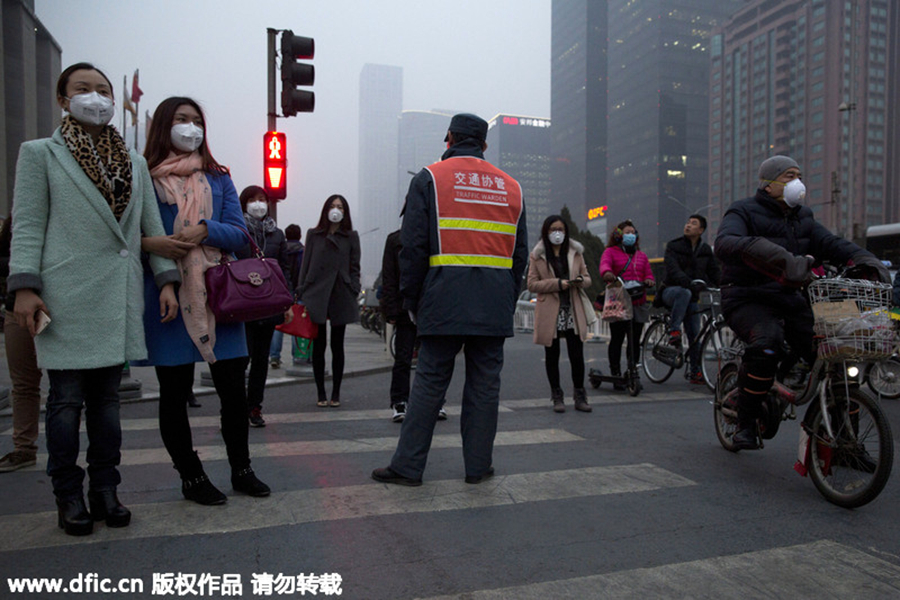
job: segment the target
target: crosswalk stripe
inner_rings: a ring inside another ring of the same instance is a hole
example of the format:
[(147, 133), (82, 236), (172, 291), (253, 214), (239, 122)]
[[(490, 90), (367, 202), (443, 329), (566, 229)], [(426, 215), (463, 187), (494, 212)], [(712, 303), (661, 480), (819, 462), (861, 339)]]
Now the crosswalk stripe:
[[(396, 448), (398, 436), (388, 437), (310, 441), (274, 442), (250, 444), (250, 456), (254, 459), (265, 457), (274, 457), (392, 451)], [(583, 441), (583, 438), (560, 429), (548, 429), (505, 431), (498, 432), (495, 441), (495, 446), (525, 445)], [(121, 466), (127, 466), (158, 464), (170, 464), (171, 460), (165, 448), (156, 447), (133, 450), (123, 450), (121, 454)], [(195, 446), (200, 458), (205, 461), (228, 459), (224, 443), (211, 446)], [(434, 435), (432, 448), (454, 448), (461, 447), (461, 439), (459, 433)], [(38, 453), (36, 465), (28, 469), (42, 469), (46, 467), (47, 453)], [(78, 457), (81, 464), (85, 462), (85, 451)]]
[(56, 526), (56, 515), (52, 512), (0, 516), (0, 539), (4, 540), (3, 552), (50, 547), (102, 543), (153, 537), (171, 537), (224, 533), (306, 523), (387, 515), (484, 508), (533, 502), (615, 494), (643, 492), (696, 485), (693, 481), (648, 463), (553, 471), (498, 475), (477, 486), (465, 484), (462, 479), (427, 481), (422, 487), (412, 488), (378, 483), (274, 493), (269, 498), (257, 499), (241, 496), (232, 497), (225, 506), (207, 507), (184, 501), (131, 505), (133, 520), (128, 528), (110, 529), (98, 524), (93, 535), (82, 537), (67, 536)]
[(715, 598), (719, 600), (741, 600), (748, 598), (835, 599), (864, 597), (873, 598), (896, 598), (900, 592), (900, 567), (854, 548), (828, 540), (650, 568), (633, 569), (608, 574), (544, 582), (528, 585), (439, 596), (419, 600), (496, 600), (514, 598), (518, 600), (605, 598)]

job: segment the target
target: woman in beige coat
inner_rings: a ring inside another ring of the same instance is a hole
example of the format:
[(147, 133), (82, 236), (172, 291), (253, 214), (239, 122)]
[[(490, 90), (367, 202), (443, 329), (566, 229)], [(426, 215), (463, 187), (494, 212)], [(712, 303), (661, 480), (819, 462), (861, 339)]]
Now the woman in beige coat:
[(585, 307), (590, 305), (581, 289), (591, 285), (591, 279), (584, 262), (582, 244), (570, 239), (567, 225), (560, 215), (551, 215), (544, 221), (541, 231), (541, 237), (531, 254), (527, 282), (528, 290), (538, 294), (535, 310), (534, 343), (545, 346), (545, 366), (551, 389), (551, 397), (554, 412), (565, 413), (564, 396), (560, 384), (559, 362), (560, 354), (560, 338), (565, 338), (568, 352), (574, 389), (575, 410), (591, 412), (584, 387), (585, 370), (583, 352), (583, 343), (587, 336), (588, 325), (597, 319), (591, 306), (589, 315)]

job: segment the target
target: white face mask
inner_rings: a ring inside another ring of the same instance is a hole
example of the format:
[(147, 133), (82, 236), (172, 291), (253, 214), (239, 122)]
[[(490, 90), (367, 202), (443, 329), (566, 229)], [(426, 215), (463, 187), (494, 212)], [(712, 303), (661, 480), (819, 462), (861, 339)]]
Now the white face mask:
[(179, 123), (172, 126), (170, 135), (173, 145), (179, 150), (186, 152), (193, 152), (201, 146), (204, 138), (204, 129), (192, 123)]
[(263, 219), (267, 215), (268, 211), (268, 207), (266, 202), (262, 201), (252, 201), (247, 204), (247, 213), (252, 217), (259, 219)]
[(337, 208), (331, 208), (328, 213), (328, 218), (330, 222), (334, 223), (338, 223), (342, 221), (344, 215), (343, 211)]
[(783, 194), (783, 198), (786, 204), (790, 207), (795, 207), (804, 204), (806, 193), (806, 188), (801, 179), (793, 179), (784, 186)]
[(115, 109), (112, 99), (101, 95), (96, 92), (78, 94), (69, 99), (69, 103), (68, 112), (77, 120), (82, 124), (100, 126), (105, 126), (111, 121), (115, 113)]
[(551, 244), (558, 246), (562, 244), (565, 239), (565, 232), (559, 231), (553, 231), (548, 233), (548, 238)]

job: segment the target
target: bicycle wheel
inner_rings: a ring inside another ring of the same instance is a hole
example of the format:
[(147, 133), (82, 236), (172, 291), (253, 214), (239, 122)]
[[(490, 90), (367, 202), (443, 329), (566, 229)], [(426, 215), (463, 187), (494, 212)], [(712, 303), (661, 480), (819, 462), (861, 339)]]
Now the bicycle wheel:
[(740, 355), (741, 343), (734, 332), (725, 323), (714, 324), (703, 339), (701, 349), (701, 371), (705, 382), (710, 391), (715, 391), (719, 369), (725, 364), (733, 360)]
[(739, 368), (735, 363), (725, 364), (719, 372), (714, 403), (714, 423), (717, 436), (724, 449), (733, 452), (737, 452), (733, 442), (733, 437), (737, 430), (737, 407), (731, 402), (726, 402), (728, 393), (736, 388)]
[(848, 397), (844, 389), (832, 389), (829, 394), (827, 409), (834, 438), (828, 435), (819, 401), (813, 402), (804, 421), (804, 427), (810, 433), (809, 450), (809, 475), (817, 489), (828, 501), (845, 508), (855, 508), (866, 504), (876, 498), (888, 481), (891, 472), (893, 459), (893, 443), (889, 423), (877, 401), (861, 390), (850, 388)]
[(668, 365), (653, 356), (653, 348), (658, 344), (666, 344), (668, 339), (667, 324), (666, 320), (657, 320), (651, 324), (644, 335), (641, 348), (641, 363), (643, 371), (649, 380), (654, 383), (663, 383), (670, 377), (674, 370), (673, 366)]
[(885, 360), (876, 362), (872, 364), (867, 373), (867, 383), (872, 392), (881, 398), (894, 399), (900, 398), (900, 360), (896, 357), (891, 357)]

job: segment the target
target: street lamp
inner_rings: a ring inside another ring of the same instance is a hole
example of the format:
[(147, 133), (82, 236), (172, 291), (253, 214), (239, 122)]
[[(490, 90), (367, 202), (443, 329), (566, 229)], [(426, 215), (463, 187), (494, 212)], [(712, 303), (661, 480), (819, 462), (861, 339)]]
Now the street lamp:
[(849, 117), (848, 130), (849, 141), (848, 150), (847, 185), (848, 185), (847, 198), (847, 218), (846, 239), (853, 240), (854, 202), (854, 149), (855, 145), (854, 128), (854, 112), (857, 107), (856, 102), (842, 102), (837, 109), (842, 113), (847, 112)]

